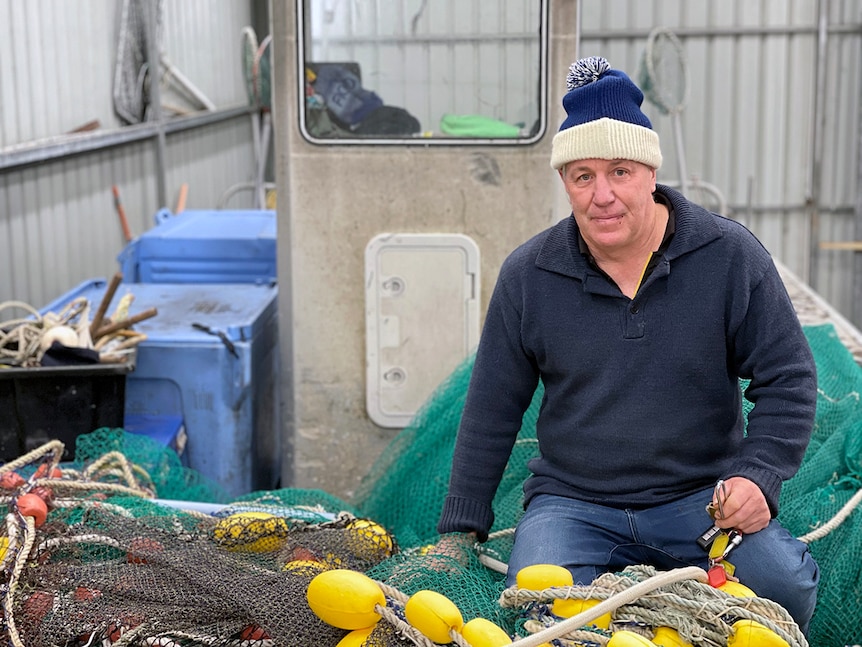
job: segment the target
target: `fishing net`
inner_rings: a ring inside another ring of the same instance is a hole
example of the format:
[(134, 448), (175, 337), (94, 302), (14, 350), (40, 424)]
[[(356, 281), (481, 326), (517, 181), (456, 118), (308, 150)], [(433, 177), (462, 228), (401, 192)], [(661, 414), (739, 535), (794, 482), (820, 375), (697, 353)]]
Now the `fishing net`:
[(241, 38), (243, 74), (245, 81), (249, 104), (259, 109), (271, 110), (271, 35), (267, 35), (259, 44), (255, 30), (248, 26), (242, 29)]
[[(319, 491), (287, 491), (253, 493), (210, 514), (166, 505), (154, 495), (176, 495), (214, 501), (225, 498), (219, 487), (175, 462), (173, 453), (142, 437), (135, 439), (121, 430), (103, 429), (78, 439), (75, 464), (57, 465), (63, 447), (57, 440), (3, 467), (3, 485), (9, 507), (3, 562), (8, 586), (4, 601), (6, 629), (13, 644), (35, 646), (124, 644), (145, 645), (218, 645), (259, 644), (302, 645), (335, 644), (344, 632), (319, 620), (304, 601), (310, 579), (324, 570), (366, 571), (399, 551), (394, 538), (375, 522), (355, 516), (348, 505)], [(34, 506), (34, 498), (47, 503), (48, 514)], [(97, 457), (91, 453), (96, 447), (107, 452)]]
[(163, 0), (158, 0), (154, 6), (156, 26), (156, 34), (149, 34), (148, 21), (150, 3), (143, 0), (124, 0), (121, 13), (113, 87), (113, 97), (115, 111), (125, 124), (135, 124), (143, 122), (147, 119), (148, 95), (146, 87), (146, 78), (150, 64), (150, 43), (153, 38), (159, 41), (162, 27), (163, 9)]
[[(818, 606), (809, 631), (810, 644), (825, 647), (862, 643), (862, 511), (856, 509), (837, 527), (827, 526), (862, 488), (862, 370), (830, 325), (804, 327), (816, 360), (819, 382), (817, 413), (813, 437), (799, 473), (783, 487), (780, 519), (793, 535), (806, 538), (822, 570)], [(436, 541), (435, 527), (446, 491), (454, 443), (472, 366), (472, 357), (457, 368), (378, 460), (357, 492), (355, 501), (365, 514), (380, 521), (406, 548)], [(519, 436), (494, 502), (495, 521), (488, 542), (479, 548), (488, 556), (506, 562), (511, 545), (512, 532), (522, 512), (522, 481), (529, 475), (525, 464), (536, 453), (535, 424), (541, 399), (541, 386), (525, 416)], [(438, 577), (426, 581), (428, 587), (447, 592), (459, 606), (474, 607), (477, 592), (452, 585)], [(505, 586), (497, 581), (484, 597), (495, 600)], [(808, 538), (808, 533), (825, 526), (829, 532), (822, 537)]]
[(664, 114), (670, 116), (673, 128), (675, 149), (679, 177), (678, 181), (681, 192), (689, 196), (689, 181), (682, 130), (682, 115), (688, 100), (688, 70), (687, 61), (682, 44), (673, 32), (665, 28), (657, 27), (650, 32), (645, 49), (641, 58), (639, 73), (639, 84), (646, 98)]
[(232, 194), (241, 189), (251, 189), (254, 193), (254, 208), (263, 209), (267, 202), (267, 190), (270, 184), (265, 179), (269, 157), (272, 126), (271, 103), (271, 34), (267, 34), (259, 44), (255, 30), (247, 25), (241, 31), (242, 63), (243, 71), (249, 103), (253, 108), (251, 112), (253, 143), (255, 158), (255, 180), (251, 183), (244, 183), (230, 187), (220, 201), (225, 202)]
[(684, 109), (688, 98), (688, 74), (685, 54), (681, 43), (674, 33), (664, 28), (656, 28), (650, 32), (642, 58), (639, 73), (639, 82), (646, 98), (665, 114), (679, 113)]
[(164, 0), (123, 0), (120, 17), (112, 94), (114, 109), (124, 125), (133, 125), (156, 119), (152, 104), (156, 93), (151, 83), (159, 83), (160, 109), (179, 115), (188, 114), (202, 109), (213, 111), (217, 107), (168, 57), (161, 46), (164, 29)]
[[(543, 576), (507, 590), (502, 572), (511, 547), (511, 531), (519, 519), (527, 460), (536, 453), (535, 423), (542, 390), (532, 402), (494, 504), (496, 519), (489, 541), (479, 548), (461, 543), (443, 552), (435, 527), (447, 486), (452, 451), (472, 365), (470, 358), (454, 371), (372, 467), (350, 503), (318, 490), (286, 489), (256, 492), (229, 501), (219, 485), (182, 466), (174, 452), (147, 439), (113, 428), (78, 437), (74, 462), (61, 464), (62, 446), (55, 441), (0, 467), (0, 493), (8, 507), (2, 551), (4, 626), (12, 645), (297, 646), (387, 646), (454, 642), (460, 646), (499, 645), (535, 638), (558, 645), (604, 645), (623, 630), (658, 642), (670, 633), (695, 645), (726, 645), (729, 634), (749, 632), (755, 645), (760, 631), (772, 632), (794, 647), (808, 644), (781, 608), (767, 600), (735, 594), (704, 584), (701, 568), (658, 573), (643, 565), (599, 577), (590, 587), (573, 587)], [(862, 475), (862, 371), (829, 325), (805, 327), (818, 365), (820, 387), (815, 434), (799, 474), (783, 489), (781, 520), (795, 535), (806, 538), (823, 571), (818, 606), (810, 631), (810, 644), (825, 647), (862, 643), (862, 581), (859, 564), (862, 547), (862, 518), (852, 510)]]

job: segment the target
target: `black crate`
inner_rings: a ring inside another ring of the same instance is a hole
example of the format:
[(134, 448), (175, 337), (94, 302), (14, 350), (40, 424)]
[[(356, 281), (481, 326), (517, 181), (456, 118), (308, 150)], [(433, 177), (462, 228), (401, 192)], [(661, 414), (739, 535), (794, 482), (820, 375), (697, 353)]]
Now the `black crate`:
[(66, 446), (62, 460), (67, 461), (74, 459), (76, 437), (103, 427), (120, 428), (124, 426), (125, 387), (127, 374), (134, 369), (134, 355), (124, 363), (22, 368), (0, 368), (0, 461), (8, 462), (51, 440), (60, 440)]

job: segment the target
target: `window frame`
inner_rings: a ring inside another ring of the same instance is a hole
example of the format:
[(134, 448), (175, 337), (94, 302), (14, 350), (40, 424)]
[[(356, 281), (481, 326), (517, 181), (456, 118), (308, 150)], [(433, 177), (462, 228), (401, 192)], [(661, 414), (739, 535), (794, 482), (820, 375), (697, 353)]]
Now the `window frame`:
[(305, 88), (306, 44), (308, 40), (305, 5), (308, 0), (296, 0), (296, 58), (297, 64), (296, 73), (297, 111), (300, 135), (309, 143), (322, 146), (405, 146), (418, 147), (441, 146), (520, 146), (537, 144), (546, 134), (548, 126), (548, 78), (549, 32), (548, 16), (550, 0), (539, 0), (539, 80), (538, 115), (539, 125), (537, 132), (526, 137), (504, 138), (486, 138), (443, 136), (388, 137), (372, 136), (342, 137), (316, 137), (309, 132), (306, 116)]

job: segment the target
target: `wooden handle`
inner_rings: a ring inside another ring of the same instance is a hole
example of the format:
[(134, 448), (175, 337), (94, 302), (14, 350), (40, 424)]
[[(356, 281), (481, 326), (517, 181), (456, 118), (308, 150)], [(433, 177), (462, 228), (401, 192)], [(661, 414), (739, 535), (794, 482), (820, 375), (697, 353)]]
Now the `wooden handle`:
[(132, 241), (133, 239), (123, 205), (120, 200), (119, 191), (118, 186), (114, 185), (112, 187), (112, 191), (114, 198), (115, 207), (122, 227), (124, 238), (127, 243)]
[(835, 242), (821, 242), (818, 246), (822, 249), (836, 250), (853, 251), (862, 251), (862, 241), (839, 241)]
[(175, 215), (182, 213), (185, 209), (186, 202), (187, 198), (188, 188), (188, 184), (185, 183), (181, 185), (175, 211)]
[(105, 293), (89, 328), (90, 334), (95, 340), (95, 335), (101, 326), (106, 312), (117, 290), (123, 279), (123, 274), (118, 271), (112, 278)]
[(112, 333), (129, 327), (137, 323), (156, 316), (158, 312), (156, 308), (152, 307), (137, 314), (106, 326), (97, 331), (94, 336), (94, 340), (98, 339)]

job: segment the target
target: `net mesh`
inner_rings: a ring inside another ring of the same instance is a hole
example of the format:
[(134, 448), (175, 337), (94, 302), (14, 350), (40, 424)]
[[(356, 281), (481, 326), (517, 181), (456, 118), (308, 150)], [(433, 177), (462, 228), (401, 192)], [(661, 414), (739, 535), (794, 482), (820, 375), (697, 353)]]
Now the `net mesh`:
[[(816, 419), (813, 437), (800, 470), (782, 489), (780, 521), (799, 538), (831, 521), (862, 486), (862, 370), (830, 325), (804, 327), (817, 364), (819, 387)], [(409, 427), (404, 430), (370, 472), (356, 499), (365, 513), (380, 520), (404, 542), (418, 543), (435, 540), (434, 528), (448, 482), (448, 471), (472, 364), (472, 358), (457, 369), (428, 402)], [(862, 643), (862, 511), (857, 511), (822, 538), (810, 542), (811, 550), (822, 570), (817, 609), (810, 628), (810, 644), (822, 646)], [(485, 550), (505, 562), (511, 546), (511, 532), (522, 512), (522, 484), (527, 475), (526, 462), (535, 454), (535, 423), (541, 398), (541, 386), (525, 416), (519, 438), (494, 502), (495, 524)], [(472, 592), (451, 592), (464, 605)], [(414, 478), (420, 468), (426, 479)], [(432, 586), (446, 586), (434, 579)], [(746, 415), (752, 405), (746, 403)]]
[(146, 77), (150, 62), (150, 37), (159, 40), (162, 27), (163, 1), (159, 0), (153, 5), (156, 17), (156, 34), (149, 36), (148, 24), (150, 3), (145, 0), (124, 0), (122, 7), (114, 73), (113, 92), (114, 110), (125, 124), (137, 124), (147, 120), (148, 94), (146, 88)]
[(255, 86), (255, 81), (253, 77), (255, 61), (259, 45), (256, 33), (252, 27), (247, 26), (242, 29), (241, 36), (242, 58), (243, 72), (249, 104), (256, 107), (260, 101)]
[(688, 85), (686, 61), (681, 43), (674, 33), (658, 27), (650, 33), (641, 61), (639, 73), (639, 84), (646, 98), (665, 114), (681, 113), (687, 102), (687, 91)]
[(271, 35), (267, 35), (259, 44), (256, 33), (252, 27), (247, 26), (241, 31), (243, 72), (249, 104), (260, 109), (271, 109)]
[[(470, 546), (440, 554), (435, 527), (447, 486), (452, 452), (473, 359), (458, 366), (372, 467), (349, 503), (319, 490), (284, 489), (252, 493), (228, 502), (219, 486), (185, 467), (171, 450), (119, 430), (104, 429), (79, 438), (74, 463), (60, 465), (57, 450), (49, 446), (0, 467), (0, 493), (9, 507), (2, 553), (4, 626), (13, 645), (234, 645), (432, 645), (405, 609), (418, 591), (433, 590), (451, 602), (464, 621), (481, 618), (513, 637), (525, 636), (557, 621), (547, 600), (502, 604), (509, 590), (492, 560), (507, 561), (512, 530), (520, 516), (526, 462), (536, 451), (535, 424), (542, 391), (533, 400), (494, 503), (495, 527), (479, 553)], [(862, 643), (862, 516), (857, 510), (836, 526), (836, 515), (860, 489), (862, 473), (862, 371), (829, 325), (805, 327), (820, 373), (815, 433), (800, 472), (783, 489), (781, 520), (795, 536), (827, 530), (809, 544), (822, 569), (819, 602), (810, 630), (810, 644), (826, 647)], [(684, 606), (660, 617), (697, 645), (724, 645), (728, 618), (752, 617), (757, 604), (733, 605), (731, 596), (696, 582), (664, 587), (659, 595), (618, 608), (611, 629), (627, 628), (651, 638), (667, 600), (703, 596), (698, 606), (710, 614), (683, 620)], [(754, 598), (764, 610), (757, 618), (795, 646), (805, 641), (783, 632), (788, 623), (764, 601)], [(600, 627), (586, 627), (559, 645), (605, 645), (611, 632)], [(604, 579), (602, 587), (626, 588), (653, 573), (633, 570)], [(165, 500), (211, 502), (211, 513), (164, 504)], [(28, 495), (48, 503), (41, 514)], [(363, 598), (366, 582), (373, 582), (375, 594)]]

